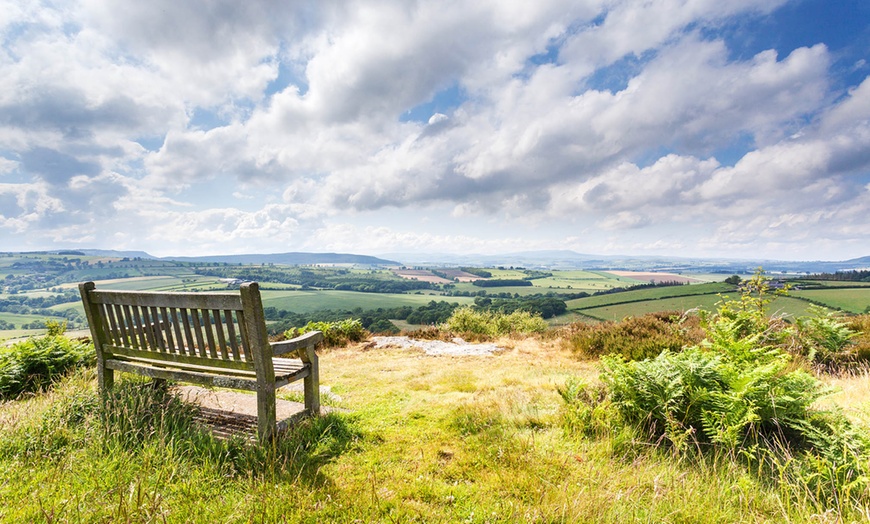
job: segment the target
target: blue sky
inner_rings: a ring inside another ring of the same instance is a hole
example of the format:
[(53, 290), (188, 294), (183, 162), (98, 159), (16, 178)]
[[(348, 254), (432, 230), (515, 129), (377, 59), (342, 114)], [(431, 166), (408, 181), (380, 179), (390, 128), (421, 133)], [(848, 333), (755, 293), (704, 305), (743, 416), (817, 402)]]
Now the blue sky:
[(376, 254), (401, 252), (492, 253), (555, 249), (604, 254), (832, 260), (870, 255), (870, 4), (864, 0), (679, 0), (417, 1), (272, 1), (196, 0), (27, 2), (0, 1), (0, 250), (30, 250), (68, 248), (137, 249), (161, 256), (300, 251), (332, 251)]

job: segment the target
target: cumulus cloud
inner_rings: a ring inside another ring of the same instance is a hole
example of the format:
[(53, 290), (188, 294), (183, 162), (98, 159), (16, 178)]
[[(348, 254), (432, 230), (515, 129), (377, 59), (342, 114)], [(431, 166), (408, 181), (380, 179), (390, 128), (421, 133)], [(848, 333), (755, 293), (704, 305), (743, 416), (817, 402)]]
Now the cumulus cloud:
[[(244, 237), (261, 250), (273, 250), (270, 237), (297, 247), (313, 236), (326, 245), (371, 253), (397, 244), (412, 250), (436, 245), (453, 252), (485, 243), (493, 249), (539, 239), (533, 228), (551, 227), (550, 247), (561, 247), (581, 229), (601, 249), (654, 250), (693, 245), (704, 251), (749, 249), (762, 238), (774, 249), (793, 250), (811, 234), (826, 234), (849, 246), (869, 239), (859, 226), (867, 206), (870, 163), (870, 78), (840, 91), (830, 71), (838, 56), (822, 41), (790, 49), (764, 48), (735, 54), (722, 30), (741, 20), (772, 16), (787, 0), (732, 0), (469, 2), (204, 1), (127, 3), (81, 0), (61, 4), (0, 2), (0, 64), (5, 72), (0, 78), (0, 230), (28, 243), (75, 241), (100, 245), (222, 252)], [(436, 210), (441, 215), (430, 223), (473, 224), (479, 234), (414, 233), (389, 223), (391, 210)], [(172, 235), (143, 230), (143, 246), (124, 235), (127, 225), (169, 222)], [(489, 221), (520, 229), (526, 234), (486, 242)], [(383, 223), (370, 229), (354, 224), (361, 215)], [(689, 231), (694, 241), (672, 238), (677, 230)]]

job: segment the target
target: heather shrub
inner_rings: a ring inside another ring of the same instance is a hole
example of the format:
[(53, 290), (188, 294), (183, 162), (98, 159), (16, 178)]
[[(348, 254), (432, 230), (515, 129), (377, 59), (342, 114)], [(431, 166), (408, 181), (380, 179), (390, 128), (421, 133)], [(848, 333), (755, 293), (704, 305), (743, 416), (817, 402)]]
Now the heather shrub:
[(848, 328), (855, 332), (854, 336), (851, 340), (851, 345), (850, 349), (856, 361), (862, 362), (870, 360), (870, 314), (865, 314), (847, 318), (846, 317), (845, 321)]
[(641, 360), (655, 357), (663, 351), (678, 352), (687, 345), (697, 344), (703, 336), (697, 316), (673, 311), (655, 313), (626, 319), (620, 322), (607, 322), (593, 325), (578, 323), (568, 326), (562, 339), (569, 349), (582, 358), (591, 359), (614, 354), (622, 356), (625, 360)]

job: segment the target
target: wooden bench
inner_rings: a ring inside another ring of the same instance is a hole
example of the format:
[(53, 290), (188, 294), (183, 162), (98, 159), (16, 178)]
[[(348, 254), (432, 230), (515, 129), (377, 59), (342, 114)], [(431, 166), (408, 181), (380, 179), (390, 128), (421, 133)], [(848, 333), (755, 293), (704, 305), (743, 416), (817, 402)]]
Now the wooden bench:
[[(146, 292), (98, 290), (92, 281), (78, 285), (96, 351), (99, 388), (103, 395), (113, 386), (114, 370), (140, 374), (159, 380), (167, 379), (228, 388), (256, 391), (258, 411), (258, 438), (264, 443), (285, 427), (276, 422), (276, 388), (304, 379), (304, 400), (306, 413), (318, 414), (320, 410), (318, 358), (314, 346), (324, 338), (321, 332), (312, 332), (290, 340), (272, 343), (268, 341), (261, 297), (257, 283), (242, 283), (239, 294)], [(275, 358), (281, 355), (298, 358)]]

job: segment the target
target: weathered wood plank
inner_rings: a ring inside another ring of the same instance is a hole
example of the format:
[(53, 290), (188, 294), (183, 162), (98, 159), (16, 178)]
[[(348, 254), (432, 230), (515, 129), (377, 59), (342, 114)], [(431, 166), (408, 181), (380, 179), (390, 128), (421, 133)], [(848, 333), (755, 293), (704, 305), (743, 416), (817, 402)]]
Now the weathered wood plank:
[(218, 354), (216, 348), (216, 343), (214, 334), (215, 328), (210, 312), (208, 310), (202, 309), (203, 323), (205, 331), (209, 353), (212, 358), (218, 358)]
[(200, 311), (196, 309), (192, 309), (190, 312), (192, 316), (193, 324), (193, 329), (196, 339), (195, 346), (192, 347), (198, 348), (199, 356), (206, 357), (206, 345), (204, 341), (201, 321), (200, 316)]
[(253, 359), (257, 373), (258, 434), (261, 440), (271, 440), (276, 430), (275, 384), (271, 348), (268, 341), (264, 314), (258, 283), (245, 283), (240, 286), (240, 293), (245, 316), (245, 321), (248, 344), (247, 349)]
[(212, 317), (214, 321), (215, 330), (217, 335), (217, 342), (221, 359), (228, 360), (229, 358), (227, 350), (227, 346), (223, 324), (221, 318), (221, 312), (218, 310), (212, 310)]
[(301, 349), (312, 347), (312, 348), (323, 340), (323, 334), (318, 331), (314, 331), (302, 335), (291, 340), (288, 340), (269, 343), (272, 347), (273, 355), (277, 356), (289, 353), (296, 353)]
[(139, 306), (133, 306), (130, 308), (132, 311), (134, 329), (140, 343), (140, 347), (145, 348), (150, 347), (146, 336), (145, 335), (145, 326), (141, 316), (141, 312)]
[(165, 369), (111, 359), (106, 361), (106, 366), (110, 369), (134, 373), (154, 378), (166, 379), (194, 383), (237, 389), (256, 391), (258, 386), (257, 379), (246, 379), (219, 374), (203, 373)]
[(244, 311), (241, 311), (236, 314), (238, 327), (241, 335), (240, 339), (242, 344), (243, 358), (244, 360), (253, 362), (251, 352), (249, 346), (249, 340), (247, 332), (247, 328), (246, 315)]
[(144, 350), (136, 348), (106, 344), (105, 346), (115, 357), (127, 356), (148, 359), (170, 363), (210, 366), (214, 368), (244, 370), (254, 371), (253, 363), (242, 362), (238, 361), (214, 359), (205, 357), (177, 354)]
[(185, 354), (185, 343), (182, 335), (181, 326), (179, 321), (178, 310), (177, 308), (169, 308), (172, 323), (175, 333), (175, 339), (177, 340), (176, 353), (181, 354)]
[(236, 294), (200, 293), (177, 293), (139, 292), (108, 290), (95, 290), (90, 292), (91, 300), (96, 303), (115, 304), (148, 307), (160, 306), (184, 308), (231, 310), (242, 310), (240, 296)]
[(180, 310), (182, 317), (183, 325), (186, 339), (185, 344), (188, 354), (192, 355), (196, 354), (195, 350), (196, 342), (193, 336), (190, 317), (187, 308), (181, 308)]
[(112, 388), (114, 380), (114, 374), (112, 370), (106, 366), (106, 356), (103, 350), (103, 344), (107, 339), (107, 335), (106, 331), (107, 325), (101, 312), (99, 304), (93, 302), (90, 295), (95, 290), (95, 284), (92, 282), (85, 282), (78, 285), (85, 313), (91, 332), (96, 355), (97, 378), (99, 390), (101, 395), (105, 396), (108, 390)]
[(228, 332), (229, 343), (232, 350), (233, 360), (241, 360), (238, 343), (236, 339), (235, 329), (232, 314), (233, 313), (225, 309), (225, 319)]

